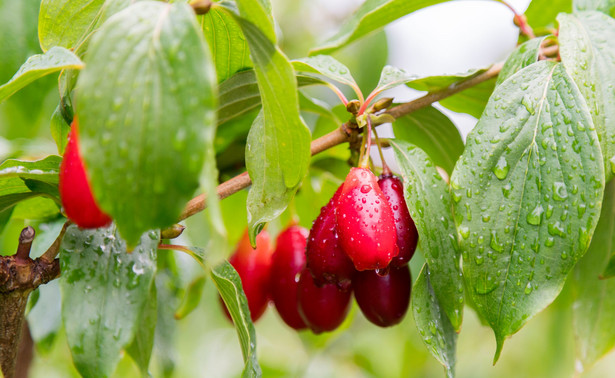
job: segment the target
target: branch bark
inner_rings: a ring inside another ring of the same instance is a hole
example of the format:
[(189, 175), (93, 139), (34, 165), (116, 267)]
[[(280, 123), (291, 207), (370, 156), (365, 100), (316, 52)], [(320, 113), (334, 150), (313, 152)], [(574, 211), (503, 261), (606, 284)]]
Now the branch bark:
[[(500, 62), (493, 65), (486, 71), (467, 80), (451, 86), (441, 91), (430, 93), (411, 101), (389, 109), (386, 113), (396, 118), (404, 116), (464, 90), (470, 88), (495, 77), (499, 74), (505, 62)], [(342, 143), (350, 141), (350, 135), (345, 132), (345, 124), (341, 127), (323, 136), (312, 141), (311, 146), (311, 154), (315, 155)], [(221, 200), (251, 185), (251, 181), (247, 172), (242, 173), (220, 184), (217, 188), (217, 194)], [(206, 207), (206, 194), (201, 194), (190, 200), (180, 216), (179, 221), (183, 220), (205, 209)], [(542, 51), (542, 55), (547, 56), (552, 56), (558, 54), (558, 45), (544, 47)]]

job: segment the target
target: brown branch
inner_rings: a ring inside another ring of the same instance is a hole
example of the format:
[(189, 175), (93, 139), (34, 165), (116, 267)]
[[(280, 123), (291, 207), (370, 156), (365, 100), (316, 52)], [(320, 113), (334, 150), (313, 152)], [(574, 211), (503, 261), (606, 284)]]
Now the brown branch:
[(53, 262), (59, 253), (61, 243), (67, 229), (67, 228), (73, 223), (69, 220), (64, 223), (63, 227), (60, 233), (53, 243), (47, 250), (40, 258), (43, 261), (49, 264), (49, 263)]
[[(409, 102), (391, 108), (386, 113), (396, 118), (404, 116), (464, 90), (470, 88), (495, 77), (499, 74), (505, 62), (500, 62), (493, 65), (484, 72), (460, 83), (456, 83), (445, 89), (437, 92), (430, 93)], [(350, 134), (346, 132), (349, 129), (345, 123), (341, 127), (323, 136), (312, 141), (311, 146), (311, 154), (315, 155), (342, 143), (350, 141)], [(217, 188), (217, 194), (221, 200), (251, 185), (251, 181), (247, 172), (242, 173), (220, 184)], [(183, 220), (205, 209), (206, 207), (206, 194), (202, 194), (189, 201), (181, 215), (179, 221)], [(543, 47), (542, 52), (543, 56), (556, 56), (559, 50), (557, 45)]]

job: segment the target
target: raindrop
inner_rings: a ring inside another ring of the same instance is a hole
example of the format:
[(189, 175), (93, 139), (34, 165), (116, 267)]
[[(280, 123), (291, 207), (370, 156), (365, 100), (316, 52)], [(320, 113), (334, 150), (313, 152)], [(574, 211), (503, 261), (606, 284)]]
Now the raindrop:
[(493, 171), (497, 178), (501, 180), (505, 179), (508, 173), (509, 169), (509, 168), (508, 164), (506, 160), (502, 155), (498, 160), (495, 166), (493, 167)]

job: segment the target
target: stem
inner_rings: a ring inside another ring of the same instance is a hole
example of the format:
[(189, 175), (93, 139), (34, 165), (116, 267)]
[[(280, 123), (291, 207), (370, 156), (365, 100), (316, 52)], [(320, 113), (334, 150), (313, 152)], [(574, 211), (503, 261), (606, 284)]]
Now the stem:
[(361, 160), (360, 158), (359, 167), (362, 168), (368, 168), (369, 166), (369, 162), (371, 150), (371, 129), (372, 129), (370, 116), (368, 114), (367, 119), (367, 125), (365, 135), (366, 133), (367, 143), (366, 148), (364, 152), (365, 152)]
[(327, 82), (326, 86), (330, 88), (338, 97), (345, 106), (348, 104), (348, 100), (338, 87), (332, 84)]
[[(406, 103), (401, 104), (386, 111), (386, 113), (396, 118), (402, 117), (415, 111), (426, 107), (436, 102), (493, 78), (497, 76), (503, 67), (504, 62), (500, 62), (493, 65), (486, 71), (467, 80), (447, 88), (441, 91), (427, 94), (419, 98)], [(349, 134), (344, 131), (344, 124), (337, 129), (311, 142), (311, 154), (315, 155), (350, 140)], [(217, 193), (220, 199), (225, 198), (239, 191), (248, 187), (251, 183), (248, 173), (245, 172), (220, 184), (217, 189)], [(183, 220), (205, 209), (206, 207), (206, 196), (202, 194), (190, 200), (180, 217), (179, 220)], [(543, 48), (543, 52), (545, 56), (550, 56), (557, 55), (558, 49), (558, 45)]]
[(536, 38), (535, 37), (533, 30), (527, 22), (527, 18), (523, 15), (519, 14), (510, 4), (503, 0), (497, 0), (495, 1), (504, 5), (512, 11), (514, 15), (514, 21), (516, 25), (518, 25), (522, 33), (530, 39)]
[(361, 144), (359, 156), (359, 162), (358, 166), (361, 167), (362, 167), (364, 160), (366, 149), (366, 148), (367, 136), (368, 132), (363, 134), (362, 142)]
[(16, 261), (23, 263), (27, 263), (30, 259), (29, 255), (34, 238), (35, 234), (35, 230), (30, 225), (22, 230), (19, 239), (19, 243), (17, 251), (15, 255)]
[(63, 227), (60, 233), (53, 243), (48, 249), (40, 258), (43, 262), (49, 263), (53, 262), (59, 253), (61, 243), (67, 229), (67, 228), (73, 223), (69, 220), (64, 223)]
[[(377, 133), (377, 127), (372, 127), (372, 129), (374, 133), (375, 139), (378, 149), (379, 154), (382, 162), (382, 169), (383, 169), (382, 173), (385, 175), (390, 175), (391, 171), (388, 165), (385, 160), (380, 139)], [(368, 123), (371, 128), (371, 121), (368, 121)]]

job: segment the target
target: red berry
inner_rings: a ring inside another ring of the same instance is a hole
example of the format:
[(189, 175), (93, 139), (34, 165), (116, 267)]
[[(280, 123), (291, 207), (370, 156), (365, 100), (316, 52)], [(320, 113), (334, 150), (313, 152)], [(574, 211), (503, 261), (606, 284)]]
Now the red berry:
[(297, 294), (299, 277), (301, 272), (305, 266), (305, 249), (308, 230), (302, 227), (296, 226), (292, 226), (279, 234), (275, 251), (272, 257), (271, 286), (271, 292), (273, 301), (281, 317), (288, 326), (297, 330), (306, 328), (306, 325), (299, 314)]
[(338, 237), (336, 218), (336, 205), (343, 186), (342, 184), (331, 199), (321, 210), (320, 214), (314, 222), (308, 238), (306, 250), (306, 258), (307, 266), (316, 284), (320, 286), (326, 283), (332, 283), (343, 289), (349, 288), (351, 284), (351, 278), (355, 271), (353, 263), (342, 249)]
[(267, 231), (262, 231), (256, 238), (256, 249), (253, 249), (250, 243), (247, 229), (240, 241), (234, 254), (230, 257), (229, 262), (235, 269), (241, 279), (243, 289), (247, 299), (252, 321), (258, 320), (262, 315), (266, 309), (270, 295), (270, 275), (272, 259), (271, 258), (272, 252), (270, 246), (270, 239)]
[(404, 197), (403, 190), (403, 184), (398, 178), (390, 174), (379, 176), (378, 184), (382, 191), (393, 212), (396, 227), (397, 243), (399, 250), (399, 254), (392, 260), (391, 265), (397, 267), (403, 266), (409, 262), (415, 252), (418, 240), (418, 232), (408, 210)]
[(59, 180), (59, 191), (63, 207), (67, 217), (81, 228), (97, 228), (107, 226), (112, 220), (109, 216), (101, 211), (94, 198), (88, 181), (84, 164), (80, 154), (78, 139), (78, 124), (77, 119), (75, 116), (60, 169)]
[(370, 271), (358, 272), (353, 281), (353, 286), (356, 300), (362, 312), (369, 321), (381, 327), (387, 327), (400, 323), (407, 311), (410, 302), (411, 284), (411, 277), (408, 265), (401, 267), (391, 267), (388, 274), (384, 276), (380, 276), (374, 271)]
[(303, 320), (314, 333), (319, 333), (331, 331), (337, 328), (344, 321), (349, 309), (351, 290), (340, 290), (336, 285), (330, 284), (326, 284), (321, 287), (316, 286), (311, 275), (307, 269), (304, 269), (300, 277), (298, 290), (299, 312)]
[(342, 248), (353, 262), (356, 269), (360, 271), (366, 270), (385, 269), (393, 258), (398, 255), (397, 238), (393, 213), (372, 172), (367, 168), (352, 168), (345, 181), (337, 205), (336, 218)]

